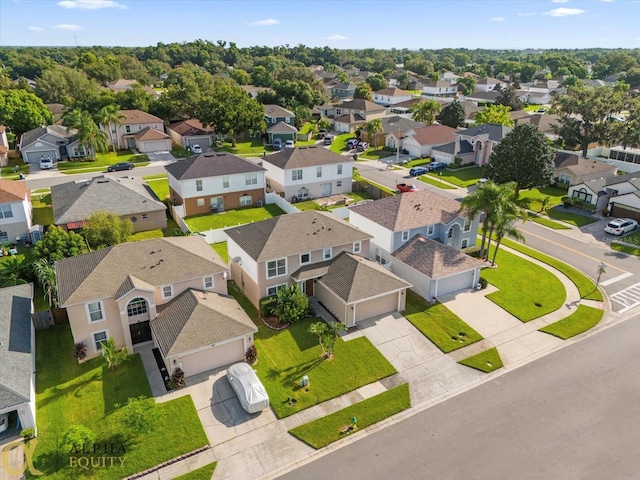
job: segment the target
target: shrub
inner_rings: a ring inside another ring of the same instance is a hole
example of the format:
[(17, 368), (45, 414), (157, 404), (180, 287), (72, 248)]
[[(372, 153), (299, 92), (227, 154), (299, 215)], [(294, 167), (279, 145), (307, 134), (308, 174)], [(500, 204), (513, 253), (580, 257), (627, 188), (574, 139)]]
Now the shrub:
[(93, 445), (95, 442), (95, 434), (88, 428), (83, 425), (73, 425), (67, 429), (62, 436), (61, 441), (61, 445), (63, 449), (69, 452), (75, 450), (82, 449), (82, 445)]
[(28, 429), (24, 429), (20, 432), (20, 436), (26, 441), (29, 441), (35, 437), (35, 429), (33, 428), (26, 428)]
[(86, 352), (87, 348), (84, 342), (79, 342), (74, 345), (73, 351), (73, 355), (76, 360), (82, 360), (86, 358)]
[(171, 380), (170, 380), (173, 384), (175, 388), (179, 388), (183, 386), (184, 384), (185, 375), (183, 371), (179, 368), (175, 368), (171, 376)]
[(462, 249), (462, 252), (474, 258), (479, 258), (480, 256), (480, 246), (475, 245), (464, 249)]
[(254, 344), (253, 346), (250, 346), (245, 354), (245, 359), (246, 363), (252, 365), (258, 362), (258, 352)]
[(275, 297), (274, 304), (273, 313), (277, 316), (279, 321), (283, 323), (294, 323), (306, 317), (309, 305), (309, 299), (299, 288), (295, 283), (288, 287), (280, 289)]
[(480, 276), (479, 283), (480, 284), (482, 289), (485, 289), (487, 287), (488, 283), (488, 282), (485, 278), (481, 277)]
[(263, 298), (259, 300), (259, 313), (262, 318), (271, 317), (269, 316), (274, 316), (275, 296), (269, 296)]
[(121, 413), (120, 422), (124, 428), (134, 433), (134, 435), (141, 435), (150, 431), (155, 427), (157, 417), (155, 411), (156, 406), (155, 401), (142, 395), (136, 398), (129, 398), (126, 404), (120, 409), (120, 405), (116, 403), (115, 407), (119, 408)]

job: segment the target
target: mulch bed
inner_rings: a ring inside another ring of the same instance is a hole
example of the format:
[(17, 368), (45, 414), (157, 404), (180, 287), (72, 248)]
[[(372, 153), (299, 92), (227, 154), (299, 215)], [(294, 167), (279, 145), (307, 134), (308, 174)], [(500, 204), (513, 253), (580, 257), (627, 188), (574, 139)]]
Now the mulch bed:
[(289, 323), (284, 323), (279, 322), (278, 318), (274, 316), (269, 316), (271, 317), (260, 317), (261, 321), (269, 328), (273, 330), (280, 331), (285, 329), (291, 324)]

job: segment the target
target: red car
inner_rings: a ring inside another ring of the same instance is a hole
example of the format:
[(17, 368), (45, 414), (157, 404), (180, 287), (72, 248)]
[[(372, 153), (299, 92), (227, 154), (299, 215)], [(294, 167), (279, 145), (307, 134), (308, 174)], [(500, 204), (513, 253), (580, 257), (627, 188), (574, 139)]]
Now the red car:
[(412, 184), (401, 183), (396, 185), (397, 188), (399, 192), (403, 193), (408, 192), (414, 192), (418, 191), (417, 187), (413, 184)]

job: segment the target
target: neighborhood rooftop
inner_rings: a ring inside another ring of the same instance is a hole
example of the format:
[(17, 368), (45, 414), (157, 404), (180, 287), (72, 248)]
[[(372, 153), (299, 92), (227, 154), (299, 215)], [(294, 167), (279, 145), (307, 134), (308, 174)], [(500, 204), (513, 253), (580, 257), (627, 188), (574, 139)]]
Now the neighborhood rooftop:
[(285, 149), (261, 159), (282, 169), (301, 168), (305, 167), (344, 163), (352, 160), (325, 148), (314, 146), (307, 147), (299, 147), (292, 149)]
[(170, 175), (179, 180), (194, 179), (198, 179), (216, 176), (263, 171), (263, 168), (247, 160), (225, 152), (226, 153), (203, 153), (178, 162), (173, 163), (165, 166), (165, 168)]

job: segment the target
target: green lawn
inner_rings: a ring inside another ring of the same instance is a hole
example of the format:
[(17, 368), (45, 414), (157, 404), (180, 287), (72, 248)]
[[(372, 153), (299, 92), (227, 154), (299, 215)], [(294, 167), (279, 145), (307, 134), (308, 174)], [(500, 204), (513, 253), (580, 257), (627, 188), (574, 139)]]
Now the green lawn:
[[(39, 432), (34, 458), (34, 466), (45, 474), (46, 478), (57, 479), (80, 478), (117, 479), (136, 473), (206, 445), (208, 441), (190, 396), (185, 396), (156, 406), (156, 426), (147, 434), (137, 434), (124, 428), (120, 422), (121, 413), (114, 404), (123, 404), (130, 398), (142, 395), (150, 397), (151, 391), (139, 355), (133, 355), (113, 372), (104, 368), (101, 357), (79, 364), (71, 356), (73, 341), (68, 324), (36, 332), (36, 397)], [(57, 450), (57, 443), (64, 430), (75, 424), (84, 425), (92, 430), (96, 436), (96, 443), (125, 445), (124, 466), (117, 465), (107, 468), (84, 471), (69, 466), (68, 452)]]
[(637, 256), (640, 256), (640, 248), (621, 244), (617, 243), (613, 242), (615, 243), (611, 243), (611, 246), (612, 250), (618, 251), (624, 253)]
[(358, 159), (375, 160), (379, 160), (385, 158), (391, 157), (396, 155), (396, 152), (392, 152), (379, 147), (376, 151), (373, 147), (363, 152), (358, 155)]
[(129, 237), (128, 241), (137, 241), (149, 239), (154, 238), (171, 237), (176, 235), (176, 230), (180, 230), (177, 224), (171, 217), (167, 221), (167, 227), (164, 229), (157, 229), (135, 233)]
[(547, 215), (552, 219), (559, 220), (577, 227), (582, 227), (598, 221), (597, 219), (589, 216), (573, 213), (567, 211), (562, 207), (557, 206), (553, 208), (546, 211)]
[(442, 189), (454, 189), (457, 188), (441, 181), (439, 177), (437, 179), (428, 175), (423, 175), (419, 177), (418, 177), (420, 181), (430, 184)]
[(465, 188), (471, 185), (475, 185), (482, 176), (482, 168), (475, 166), (473, 167), (467, 167), (453, 170), (451, 169), (446, 169), (439, 172), (431, 172), (427, 175), (441, 179), (457, 186)]
[(425, 165), (431, 162), (433, 160), (430, 158), (420, 158), (409, 161), (403, 164), (406, 168), (412, 168), (416, 166), (420, 166)]
[(548, 217), (532, 212), (528, 212), (528, 220), (548, 227), (554, 229), (558, 230), (567, 229), (571, 229), (566, 225), (562, 224), (549, 219)]
[(120, 162), (130, 162), (136, 164), (136, 166), (143, 166), (148, 165), (149, 161), (148, 155), (140, 154), (134, 154), (129, 150), (121, 150), (123, 151), (112, 152), (104, 154), (98, 153), (94, 161), (64, 161), (58, 162), (58, 170), (64, 173), (76, 173), (75, 171), (80, 170), (78, 173), (85, 173), (88, 171), (100, 171), (106, 169), (107, 166)]
[(235, 149), (230, 142), (222, 142), (218, 144), (220, 146), (214, 147), (214, 151), (223, 151), (240, 155), (252, 155), (261, 156), (265, 150), (268, 152), (274, 151), (271, 146), (264, 146), (262, 137), (255, 137), (257, 138), (242, 139), (238, 139)]
[(394, 195), (398, 192), (397, 191), (393, 189), (380, 184), (370, 180), (366, 179), (365, 180), (363, 176), (363, 181), (380, 189), (381, 190)]
[(498, 268), (489, 268), (481, 270), (481, 277), (485, 279), (500, 290), (485, 296), (521, 321), (527, 322), (561, 308), (566, 298), (566, 292), (560, 280), (547, 270), (503, 249), (499, 249), (496, 261)]
[(469, 357), (458, 362), (460, 364), (488, 373), (503, 367), (503, 363), (499, 354), (496, 348), (492, 348), (470, 357)]
[(191, 156), (192, 155), (190, 151), (175, 143), (172, 143), (172, 152), (171, 150), (172, 155), (176, 158), (187, 158)]
[[(8, 166), (0, 168), (0, 174), (3, 179), (8, 180), (19, 180), (19, 172), (26, 176), (29, 172), (30, 167), (29, 164), (25, 164), (21, 158), (16, 159), (12, 159), (8, 160)], [(17, 166), (18, 168), (18, 172), (14, 172), (14, 168)]]
[(350, 425), (351, 418), (355, 417), (357, 421), (356, 431), (377, 423), (410, 407), (409, 384), (404, 384), (353, 405), (334, 413), (290, 430), (289, 433), (317, 450), (344, 437), (349, 433), (342, 433), (346, 427)]
[[(324, 208), (314, 200), (310, 200), (308, 201), (300, 202), (295, 204), (295, 207), (302, 211), (313, 210), (320, 210)], [(349, 204), (353, 204), (366, 199), (373, 199), (372, 196), (365, 192), (348, 192), (344, 194), (354, 200)], [(336, 208), (344, 207), (344, 205), (333, 205), (333, 206), (326, 207), (330, 210)]]
[(602, 294), (596, 287), (595, 283), (580, 271), (569, 265), (543, 253), (532, 249), (509, 239), (503, 239), (502, 244), (518, 251), (549, 265), (567, 276), (577, 287), (581, 298), (599, 301), (603, 300)]
[(347, 150), (347, 141), (351, 138), (355, 138), (355, 134), (351, 133), (344, 133), (334, 137), (334, 141), (330, 147), (330, 150), (337, 153), (342, 153)]
[(567, 317), (540, 329), (539, 331), (550, 334), (565, 340), (588, 330), (595, 326), (602, 318), (604, 313), (603, 310), (583, 305), (578, 305), (576, 311)]
[(32, 193), (32, 213), (33, 223), (39, 225), (50, 225), (54, 223), (53, 211), (52, 206), (50, 189), (48, 192)]
[(226, 263), (228, 263), (228, 249), (227, 242), (218, 242), (220, 243), (215, 243), (211, 245), (211, 246)]
[[(305, 409), (396, 373), (395, 369), (365, 336), (345, 342), (341, 339), (337, 340), (334, 358), (330, 360), (322, 359), (322, 351), (315, 335), (308, 333), (309, 326), (318, 319), (307, 319), (292, 325), (283, 331), (276, 331), (269, 329), (258, 319), (256, 310), (234, 284), (230, 282), (229, 291), (254, 321), (260, 330), (255, 336), (255, 344), (259, 353), (259, 360), (255, 368), (269, 395), (272, 407), (279, 418), (286, 417)], [(309, 375), (309, 386), (304, 388), (298, 386), (303, 375)], [(288, 398), (297, 400), (295, 405), (289, 405)]]
[(239, 225), (258, 221), (274, 217), (286, 213), (273, 203), (262, 207), (251, 207), (233, 210), (229, 210), (219, 213), (210, 213), (185, 217), (185, 222), (192, 232), (197, 232)]
[(149, 187), (155, 194), (160, 201), (164, 200), (169, 198), (169, 188), (168, 179), (165, 174), (164, 178), (149, 179), (145, 181)]
[(525, 190), (520, 190), (517, 202), (519, 206), (538, 212), (541, 208), (540, 200), (545, 197), (551, 197), (551, 201), (548, 207), (550, 208), (562, 203), (562, 197), (567, 195), (567, 190), (550, 186), (548, 187), (536, 188)]
[(623, 236), (620, 240), (624, 242), (629, 243), (635, 245), (640, 245), (640, 231), (635, 231)]
[(448, 353), (481, 340), (483, 337), (456, 315), (443, 305), (438, 303), (429, 305), (423, 298), (411, 291), (407, 291), (406, 308), (402, 313), (407, 319), (442, 351)]
[(169, 178), (167, 174), (155, 174), (153, 175), (147, 175), (142, 177), (144, 181), (152, 180), (156, 180), (165, 179)]
[(213, 462), (213, 463), (192, 471), (186, 474), (174, 478), (174, 480), (211, 480), (217, 466), (217, 462)]

